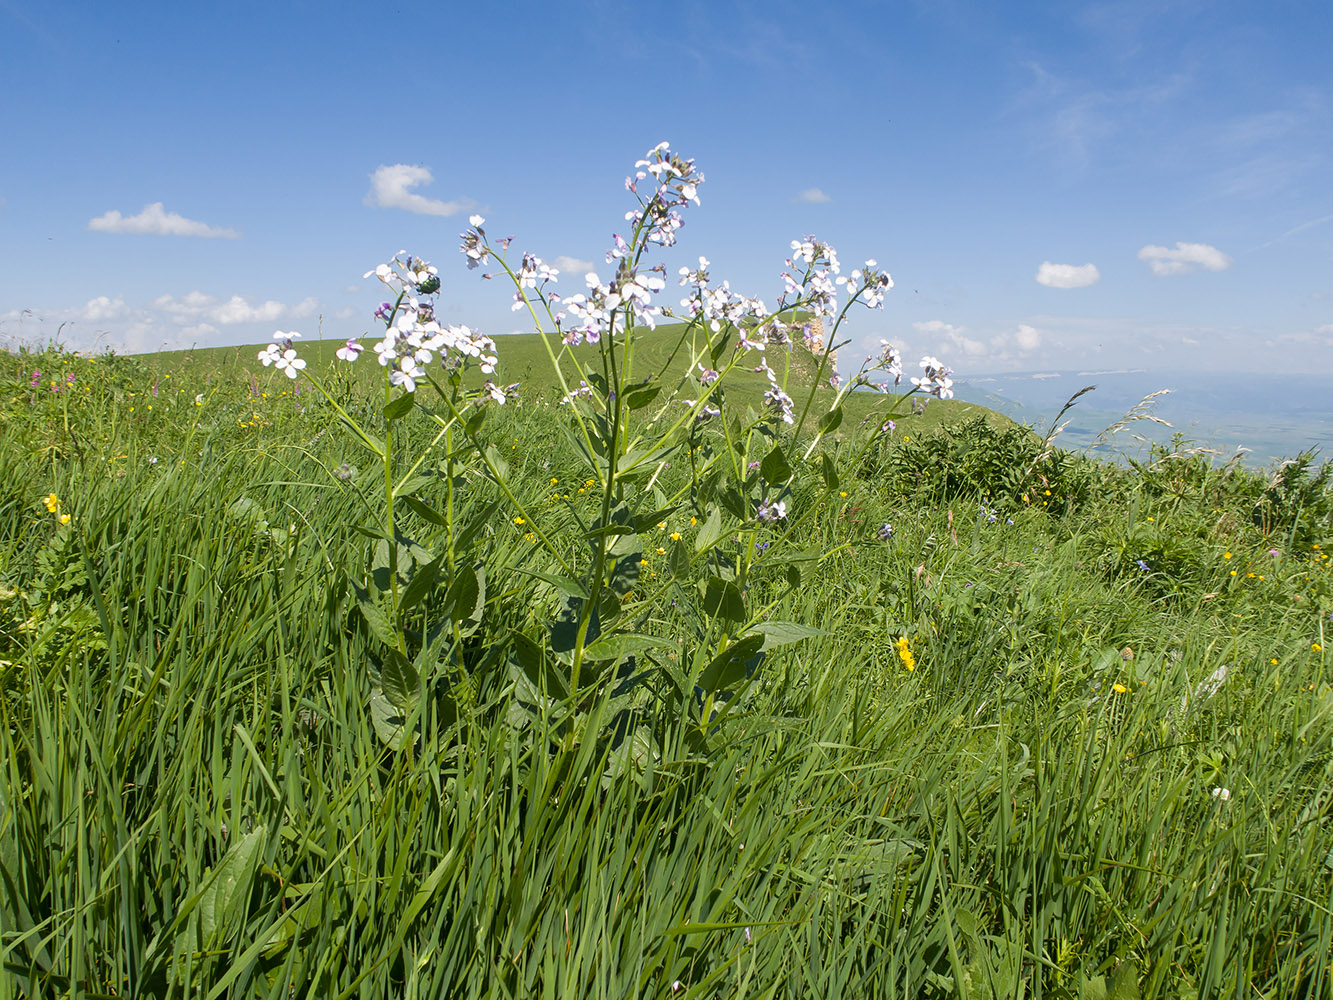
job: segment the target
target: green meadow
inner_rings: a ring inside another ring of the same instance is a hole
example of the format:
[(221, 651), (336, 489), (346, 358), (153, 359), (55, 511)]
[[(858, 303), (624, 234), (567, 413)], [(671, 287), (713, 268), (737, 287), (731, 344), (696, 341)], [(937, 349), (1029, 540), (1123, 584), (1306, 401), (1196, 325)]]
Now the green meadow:
[[(851, 392), (832, 417), (833, 389), (817, 389), (803, 423), (761, 423), (766, 377), (738, 364), (721, 416), (606, 476), (595, 415), (581, 432), (537, 336), (499, 338), (497, 384), (520, 383), (507, 405), (436, 411), (426, 384), (410, 410), (389, 402), (375, 361), (333, 362), (334, 342), (301, 347), (326, 394), (257, 363), (255, 346), (127, 357), (27, 348), (0, 358), (0, 996), (773, 998), (1326, 997), (1333, 994), (1333, 468), (1308, 456), (1258, 472), (1165, 446), (1126, 468), (1047, 446), (1041, 435), (973, 405)], [(697, 393), (683, 327), (640, 336), (624, 429), (651, 443)], [(819, 357), (769, 344), (767, 361), (803, 407)], [(390, 520), (382, 529), (386, 470), (398, 461)], [(783, 517), (756, 516), (754, 500), (782, 497)], [(602, 355), (567, 357), (571, 379)], [(483, 376), (459, 373), (458, 392), (479, 388)]]

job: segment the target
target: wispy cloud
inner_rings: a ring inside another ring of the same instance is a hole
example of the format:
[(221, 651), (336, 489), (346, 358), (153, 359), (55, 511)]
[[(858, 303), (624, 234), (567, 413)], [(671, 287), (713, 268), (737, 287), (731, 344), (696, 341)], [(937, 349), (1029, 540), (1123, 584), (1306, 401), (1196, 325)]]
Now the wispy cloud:
[[(1289, 229), (1278, 236), (1259, 245), (1254, 249), (1263, 249), (1271, 246), (1296, 234), (1329, 222), (1333, 220), (1333, 213), (1309, 220)], [(0, 207), (3, 203), (3, 199), (0, 199)]]
[(1064, 264), (1055, 264), (1046, 260), (1039, 267), (1035, 277), (1037, 282), (1048, 287), (1068, 289), (1090, 286), (1100, 280), (1099, 270), (1092, 262), (1079, 266)]
[(795, 201), (801, 203), (818, 204), (829, 203), (833, 199), (818, 187), (801, 190), (796, 196)]
[(563, 275), (577, 276), (581, 281), (583, 275), (596, 270), (596, 265), (592, 262), (569, 256), (562, 255), (556, 257), (550, 265), (559, 271)]
[(1232, 258), (1211, 245), (1196, 243), (1177, 242), (1174, 249), (1156, 245), (1145, 245), (1137, 254), (1138, 258), (1148, 264), (1156, 275), (1165, 276), (1188, 273), (1199, 268), (1215, 272), (1227, 270), (1233, 262)]
[(317, 299), (310, 297), (291, 305), (274, 300), (252, 303), (242, 296), (234, 295), (225, 301), (198, 291), (193, 291), (179, 298), (168, 294), (153, 300), (153, 306), (166, 313), (178, 324), (182, 326), (203, 321), (226, 325), (261, 322), (274, 323), (280, 320), (302, 318), (313, 314), (318, 308)]
[(91, 231), (119, 234), (177, 236), (236, 239), (241, 234), (232, 228), (214, 227), (199, 221), (188, 219), (178, 213), (166, 211), (162, 202), (147, 204), (138, 215), (124, 216), (119, 210), (112, 210), (89, 221), (86, 228)]
[(467, 198), (445, 201), (425, 197), (410, 190), (419, 186), (433, 183), (433, 175), (428, 167), (404, 164), (380, 165), (371, 176), (371, 188), (365, 197), (365, 204), (374, 207), (397, 208), (417, 214), (441, 216), (450, 216), (475, 208), (477, 203)]

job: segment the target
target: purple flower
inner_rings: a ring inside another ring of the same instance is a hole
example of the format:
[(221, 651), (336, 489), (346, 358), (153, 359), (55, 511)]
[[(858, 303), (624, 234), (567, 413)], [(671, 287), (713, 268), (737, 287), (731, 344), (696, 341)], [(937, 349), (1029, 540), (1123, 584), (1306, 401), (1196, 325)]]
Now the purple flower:
[(1148, 572), (1151, 570), (1145, 560), (1140, 559), (1136, 561), (1136, 565), (1144, 572)]
[(30, 382), (30, 387), (35, 387), (39, 384), (42, 374), (41, 369), (35, 369), (32, 374)]
[(892, 537), (894, 528), (888, 523), (884, 523), (878, 531), (878, 538), (882, 541), (887, 541)]

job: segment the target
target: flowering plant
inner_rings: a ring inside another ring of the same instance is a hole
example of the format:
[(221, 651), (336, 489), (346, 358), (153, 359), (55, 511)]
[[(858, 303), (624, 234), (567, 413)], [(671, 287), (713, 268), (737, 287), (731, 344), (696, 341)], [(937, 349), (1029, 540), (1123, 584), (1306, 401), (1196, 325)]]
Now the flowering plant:
[[(373, 704), (385, 739), (404, 744), (428, 694), (458, 707), (476, 702), (479, 663), (504, 664), (520, 704), (570, 748), (590, 737), (621, 743), (637, 725), (653, 730), (634, 689), (655, 678), (654, 704), (686, 723), (695, 746), (706, 748), (769, 650), (819, 633), (804, 623), (767, 620), (779, 598), (759, 603), (749, 585), (771, 567), (790, 589), (800, 585), (802, 560), (782, 552), (793, 527), (816, 509), (793, 495), (794, 464), (817, 460), (827, 488), (837, 489), (838, 471), (823, 443), (841, 424), (843, 401), (858, 386), (894, 390), (904, 378), (900, 353), (888, 343), (844, 382), (832, 368), (840, 328), (854, 304), (880, 309), (893, 280), (873, 259), (844, 276), (835, 248), (811, 236), (791, 241), (780, 298), (772, 305), (713, 280), (706, 257), (676, 272), (684, 293), (678, 308), (665, 304), (667, 268), (649, 257), (673, 245), (705, 178), (696, 166), (661, 143), (640, 160), (624, 185), (634, 202), (605, 257), (611, 276), (588, 272), (578, 293), (559, 294), (560, 272), (529, 252), (510, 258), (511, 238), (492, 240), (481, 216), (472, 216), (459, 246), (469, 268), (505, 274), (514, 286), (513, 309), (527, 311), (552, 366), (571, 436), (597, 501), (593, 517), (575, 514), (582, 552), (562, 543), (556, 520), (526, 506), (511, 486), (506, 465), (483, 433), (487, 406), (507, 403), (519, 387), (496, 382), (500, 351), (493, 339), (437, 317), (438, 269), (404, 251), (370, 271), (390, 292), (374, 313), (385, 333), (371, 349), (383, 371), (383, 437), (334, 398), (298, 357), (291, 334), (278, 334), (258, 360), (316, 385), (381, 467), (384, 499), (380, 523), (359, 529), (373, 540), (370, 571), (352, 585), (365, 622), (381, 646)], [(545, 569), (500, 559), (485, 546), (486, 531), (460, 525), (454, 511), (460, 467), (491, 482), (499, 496), (489, 513), (505, 507), (548, 561)], [(547, 595), (536, 633), (487, 634), (487, 581), (537, 579)], [(650, 367), (638, 345), (664, 320), (677, 321), (671, 355), (687, 361), (683, 378)], [(690, 543), (677, 531), (653, 553), (667, 557), (667, 574), (644, 573), (647, 533), (687, 514), (698, 531)], [(762, 409), (744, 416), (726, 403), (725, 390), (743, 372), (763, 375)], [(414, 409), (429, 420), (433, 437), (405, 458), (393, 444), (397, 426)], [(399, 514), (403, 508), (444, 532), (438, 556), (405, 535)], [(928, 357), (909, 391), (951, 396), (950, 370)], [(668, 600), (698, 624), (687, 635), (666, 633), (652, 613)], [(356, 363), (365, 348), (354, 338), (336, 352), (341, 362)], [(479, 633), (490, 654), (469, 659), (466, 640)], [(793, 377), (792, 352), (802, 353), (814, 378)], [(688, 481), (667, 472), (684, 459)], [(442, 498), (427, 488), (443, 483)]]

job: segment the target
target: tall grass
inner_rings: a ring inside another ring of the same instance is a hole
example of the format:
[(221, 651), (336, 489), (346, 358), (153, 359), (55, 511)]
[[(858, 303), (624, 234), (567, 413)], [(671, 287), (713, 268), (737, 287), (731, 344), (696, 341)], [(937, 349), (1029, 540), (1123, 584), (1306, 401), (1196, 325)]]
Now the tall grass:
[[(424, 701), (399, 741), (386, 743), (351, 582), (367, 567), (359, 524), (371, 485), (343, 436), (329, 407), (285, 384), (45, 352), (4, 359), (0, 583), (0, 981), (9, 995), (408, 997), (1329, 996), (1333, 931), (1333, 830), (1330, 826), (1329, 522), (1327, 493), (1254, 475), (1168, 461), (1123, 471), (1058, 453), (1015, 480), (1041, 443), (980, 426), (894, 444), (835, 485), (798, 470), (793, 501), (814, 512), (770, 569), (760, 556), (747, 598), (821, 634), (766, 651), (763, 668), (702, 755), (694, 726), (631, 714), (618, 739), (566, 743), (560, 717), (531, 710), (534, 680), (508, 645), (464, 645), (465, 663), (503, 655), (488, 684), (440, 673), (455, 697)], [(523, 634), (558, 612), (550, 565), (502, 508), (494, 485), (475, 477), (457, 492), (459, 524), (476, 517), (495, 563), (526, 569), (486, 583), (485, 635)], [(508, 442), (510, 485), (531, 510), (579, 510), (580, 465), (549, 408), (528, 404), (493, 415), (492, 440)], [(667, 556), (651, 551), (627, 610), (643, 632), (673, 641), (646, 650), (652, 697), (666, 698), (698, 624)], [(647, 533), (669, 553), (669, 535), (698, 533), (683, 510)], [(435, 550), (441, 528), (408, 515), (414, 541)], [(72, 386), (30, 385), (34, 368), (77, 375)], [(664, 490), (688, 481), (680, 468), (663, 473)], [(41, 503), (55, 493), (68, 524)], [(409, 416), (404, 437), (429, 432)], [(859, 450), (854, 428), (836, 447)]]

